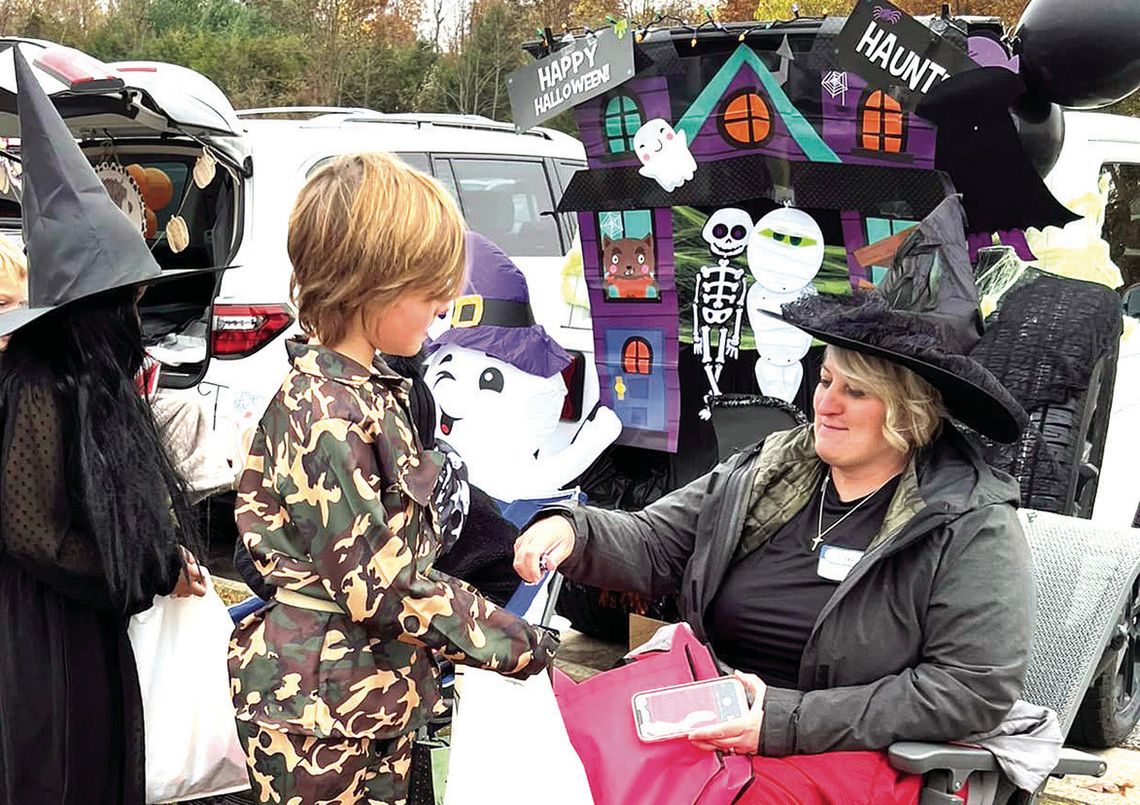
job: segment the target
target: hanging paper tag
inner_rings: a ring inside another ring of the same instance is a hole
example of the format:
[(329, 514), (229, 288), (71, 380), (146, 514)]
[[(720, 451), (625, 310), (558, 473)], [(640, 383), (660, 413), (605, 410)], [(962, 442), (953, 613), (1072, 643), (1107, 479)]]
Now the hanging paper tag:
[(184, 220), (181, 216), (174, 216), (168, 222), (166, 228), (166, 235), (169, 247), (173, 253), (178, 253), (186, 249), (189, 244), (189, 235), (187, 226)]
[(212, 156), (207, 151), (203, 151), (196, 161), (192, 174), (195, 185), (200, 189), (205, 189), (214, 179), (216, 172), (216, 162)]
[(821, 548), (817, 568), (817, 575), (822, 578), (841, 583), (847, 576), (850, 571), (864, 555), (865, 551), (851, 549), (824, 544)]

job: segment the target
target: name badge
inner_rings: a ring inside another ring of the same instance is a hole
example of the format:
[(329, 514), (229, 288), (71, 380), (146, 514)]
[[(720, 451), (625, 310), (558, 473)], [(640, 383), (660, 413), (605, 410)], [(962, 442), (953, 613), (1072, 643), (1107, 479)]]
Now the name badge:
[(817, 568), (817, 575), (822, 578), (841, 583), (847, 576), (850, 571), (864, 555), (865, 551), (846, 548), (824, 544), (821, 548)]

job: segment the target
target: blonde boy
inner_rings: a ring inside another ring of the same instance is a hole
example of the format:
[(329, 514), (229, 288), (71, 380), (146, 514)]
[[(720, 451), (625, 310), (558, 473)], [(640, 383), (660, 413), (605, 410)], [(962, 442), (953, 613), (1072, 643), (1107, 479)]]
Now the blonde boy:
[(377, 353), (410, 357), (419, 353), (430, 325), (462, 288), (466, 263), (464, 222), (454, 202), (438, 182), (381, 153), (339, 157), (316, 172), (299, 195), (290, 220), (288, 251), (294, 267), (293, 290), (302, 326), (315, 341), (289, 344), (293, 367), (256, 430), (238, 489), (235, 518), (244, 542), (266, 583), (277, 588), (276, 602), (242, 621), (231, 639), (229, 665), (237, 723), (259, 803), (402, 803), (407, 799), (411, 749), (416, 730), (443, 709), (431, 650), (460, 663), (523, 678), (541, 671), (551, 660), (558, 641), (479, 596), (471, 587), (433, 568), (441, 546), (440, 517), (433, 503), (445, 456), (421, 447), (408, 413), (410, 383), (387, 366)]

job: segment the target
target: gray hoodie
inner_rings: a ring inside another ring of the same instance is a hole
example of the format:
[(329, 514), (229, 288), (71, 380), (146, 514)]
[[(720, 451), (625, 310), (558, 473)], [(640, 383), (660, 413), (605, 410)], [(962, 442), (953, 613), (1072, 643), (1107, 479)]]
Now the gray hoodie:
[[(961, 435), (948, 424), (933, 444), (915, 456), (905, 470), (878, 536), (819, 614), (800, 661), (799, 689), (767, 688), (760, 751), (767, 756), (883, 748), (898, 740), (948, 741), (995, 729), (1020, 695), (1030, 653), (1033, 607), (1029, 550), (1015, 512), (1019, 489), (1011, 477), (990, 469)], [(682, 617), (706, 641), (705, 616), (731, 562), (755, 550), (807, 503), (825, 468), (815, 453), (810, 425), (769, 436), (763, 443), (736, 455), (702, 477), (638, 512), (605, 511), (584, 506), (561, 508), (573, 520), (577, 544), (561, 569), (572, 579), (652, 597), (677, 593)]]

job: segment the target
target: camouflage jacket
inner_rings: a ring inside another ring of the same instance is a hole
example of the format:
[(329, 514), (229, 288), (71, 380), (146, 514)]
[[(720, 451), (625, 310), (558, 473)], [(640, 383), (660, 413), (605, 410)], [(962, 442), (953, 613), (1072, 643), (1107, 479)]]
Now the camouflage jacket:
[(408, 383), (378, 359), (370, 370), (329, 349), (292, 342), (289, 349), (294, 365), (261, 421), (240, 480), (236, 508), (237, 527), (259, 571), (272, 585), (336, 604), (343, 613), (319, 611), (274, 603), (240, 623), (231, 642), (229, 662), (237, 718), (288, 732), (330, 736), (385, 738), (403, 734), (427, 721), (439, 704), (438, 682), (428, 649), (437, 649), (454, 661), (525, 678), (549, 663), (558, 641), (479, 596), (472, 587), (432, 568), (440, 543), (439, 526), (431, 508), (432, 491), (444, 457), (421, 449), (408, 415)]

